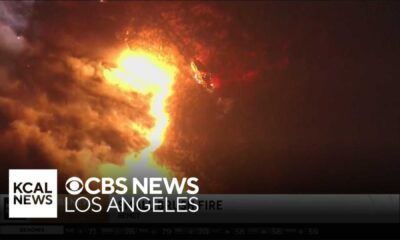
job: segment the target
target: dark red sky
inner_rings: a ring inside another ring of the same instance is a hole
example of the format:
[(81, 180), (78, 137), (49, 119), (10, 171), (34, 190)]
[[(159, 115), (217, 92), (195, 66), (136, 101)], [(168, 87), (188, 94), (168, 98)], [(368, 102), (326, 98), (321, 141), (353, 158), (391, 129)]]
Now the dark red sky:
[[(82, 84), (73, 72), (70, 59), (78, 59), (81, 63), (94, 64), (107, 58), (106, 54), (122, 44), (127, 37), (129, 43), (141, 38), (142, 31), (153, 30), (169, 45), (177, 48), (182, 59), (200, 57), (221, 80), (221, 89), (214, 94), (209, 94), (191, 80), (184, 65), (171, 106), (174, 110), (168, 141), (160, 150), (160, 163), (183, 175), (200, 177), (202, 191), (220, 193), (334, 193), (397, 192), (399, 188), (400, 164), (400, 99), (398, 95), (400, 71), (399, 61), (400, 51), (400, 5), (395, 2), (247, 2), (163, 2), (159, 3), (121, 2), (100, 4), (96, 2), (67, 2), (49, 3), (40, 1), (30, 6), (24, 6), (10, 10), (16, 17), (0, 18), (0, 77), (0, 144), (1, 181), (6, 184), (8, 168), (35, 167), (70, 166), (81, 164), (80, 155), (75, 152), (88, 148), (94, 163), (108, 161), (116, 162), (130, 148), (139, 148), (142, 142), (100, 120), (121, 101), (118, 96), (103, 92), (97, 85), (95, 77)], [(95, 121), (94, 129), (85, 123), (84, 109), (78, 108), (86, 104), (101, 117)], [(120, 109), (132, 119), (143, 113), (143, 107), (130, 105)], [(113, 149), (101, 156), (94, 154), (96, 147), (102, 141)], [(232, 108), (225, 113), (219, 100), (232, 102)], [(94, 144), (89, 147), (83, 144), (89, 139)], [(18, 42), (15, 37), (21, 35), (25, 42)], [(60, 147), (60, 139), (69, 143)]]

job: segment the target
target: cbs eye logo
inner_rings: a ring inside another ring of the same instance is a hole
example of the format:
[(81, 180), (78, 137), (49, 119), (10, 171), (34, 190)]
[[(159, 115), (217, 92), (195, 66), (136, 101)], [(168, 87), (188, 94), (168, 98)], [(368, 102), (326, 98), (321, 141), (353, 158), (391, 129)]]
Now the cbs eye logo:
[(99, 177), (91, 177), (83, 181), (78, 177), (74, 176), (75, 177), (71, 177), (66, 181), (65, 186), (67, 192), (72, 195), (76, 195), (80, 194), (84, 189), (84, 193), (93, 195), (102, 194), (115, 194), (113, 193), (121, 194), (125, 194), (128, 190), (126, 183), (127, 179), (123, 177), (120, 177), (116, 179), (109, 177), (97, 178)]
[(81, 193), (84, 187), (82, 180), (78, 177), (72, 177), (68, 179), (65, 185), (65, 187), (68, 193), (72, 195), (77, 195)]

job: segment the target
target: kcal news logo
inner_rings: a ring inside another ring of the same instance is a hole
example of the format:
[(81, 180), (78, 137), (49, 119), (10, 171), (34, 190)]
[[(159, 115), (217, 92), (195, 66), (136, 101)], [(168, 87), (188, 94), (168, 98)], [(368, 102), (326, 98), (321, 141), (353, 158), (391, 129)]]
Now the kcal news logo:
[(34, 170), (22, 169), (9, 169), (9, 218), (57, 218), (57, 170), (41, 169)]

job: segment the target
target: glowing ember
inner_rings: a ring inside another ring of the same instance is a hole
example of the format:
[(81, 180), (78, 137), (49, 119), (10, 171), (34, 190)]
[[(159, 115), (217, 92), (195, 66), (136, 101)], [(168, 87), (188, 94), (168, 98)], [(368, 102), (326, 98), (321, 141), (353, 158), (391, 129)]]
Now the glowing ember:
[(145, 177), (164, 175), (170, 175), (167, 169), (159, 167), (154, 161), (154, 152), (160, 147), (164, 140), (167, 128), (169, 124), (169, 115), (166, 109), (167, 99), (173, 92), (172, 88), (175, 80), (175, 76), (177, 72), (176, 68), (163, 62), (160, 58), (143, 50), (126, 50), (121, 53), (118, 59), (116, 68), (108, 69), (104, 70), (104, 78), (107, 83), (118, 88), (123, 91), (130, 92), (136, 92), (145, 95), (150, 95), (149, 100), (149, 114), (154, 119), (154, 123), (152, 127), (141, 126), (133, 121), (131, 125), (132, 129), (138, 132), (149, 142), (148, 146), (139, 152), (128, 155), (125, 165), (121, 166), (110, 164), (104, 164), (100, 166), (100, 174), (109, 176), (127, 174), (137, 176)]

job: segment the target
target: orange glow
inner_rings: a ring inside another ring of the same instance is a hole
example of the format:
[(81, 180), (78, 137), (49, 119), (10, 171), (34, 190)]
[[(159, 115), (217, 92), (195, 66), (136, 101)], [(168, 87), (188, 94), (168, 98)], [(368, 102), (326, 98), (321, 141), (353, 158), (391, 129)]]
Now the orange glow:
[[(103, 175), (127, 174), (132, 173), (143, 176), (152, 175), (171, 175), (167, 170), (157, 166), (154, 161), (154, 153), (161, 145), (165, 139), (165, 135), (169, 124), (169, 115), (166, 109), (167, 101), (173, 92), (173, 86), (177, 72), (176, 68), (166, 63), (159, 57), (144, 50), (131, 50), (129, 49), (122, 52), (118, 58), (116, 68), (105, 69), (103, 73), (106, 83), (119, 89), (125, 92), (135, 92), (144, 95), (149, 95), (149, 115), (154, 119), (154, 123), (152, 127), (143, 126), (135, 122), (131, 122), (131, 128), (143, 136), (149, 142), (148, 146), (139, 152), (129, 155), (125, 161), (125, 165), (121, 166), (110, 164), (104, 164), (100, 166), (100, 173)], [(158, 168), (157, 173), (154, 168)]]

